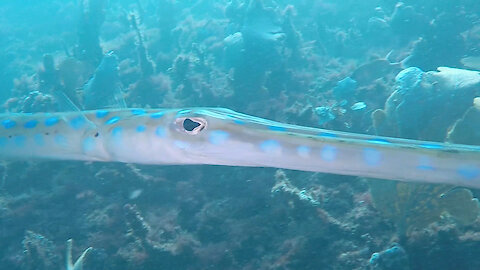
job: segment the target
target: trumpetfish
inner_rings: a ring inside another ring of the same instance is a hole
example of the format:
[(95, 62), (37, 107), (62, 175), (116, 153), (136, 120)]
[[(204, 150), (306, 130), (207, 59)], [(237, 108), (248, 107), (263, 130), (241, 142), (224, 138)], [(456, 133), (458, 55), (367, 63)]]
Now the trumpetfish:
[(0, 115), (0, 159), (23, 159), (42, 158), (58, 160), (73, 160), (173, 165), (200, 164), (258, 167), (268, 167), (415, 182), (438, 183), (480, 188), (480, 147), (463, 145), (422, 141), (340, 132), (281, 123), (247, 115), (223, 108), (188, 108), (184, 109), (124, 109), (32, 114), (21, 113)]

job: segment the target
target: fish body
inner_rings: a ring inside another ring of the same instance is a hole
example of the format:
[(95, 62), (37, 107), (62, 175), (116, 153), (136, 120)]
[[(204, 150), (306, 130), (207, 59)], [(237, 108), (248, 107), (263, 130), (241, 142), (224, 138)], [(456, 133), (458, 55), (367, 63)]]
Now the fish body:
[(0, 114), (0, 159), (24, 159), (43, 158), (61, 160), (76, 160), (168, 165), (205, 164), (237, 166), (270, 167), (416, 182), (440, 183), (480, 188), (480, 147), (463, 145), (437, 143), (331, 131), (281, 123), (247, 115), (221, 108), (189, 108), (185, 109), (142, 109), (100, 110), (64, 113), (12, 114)]

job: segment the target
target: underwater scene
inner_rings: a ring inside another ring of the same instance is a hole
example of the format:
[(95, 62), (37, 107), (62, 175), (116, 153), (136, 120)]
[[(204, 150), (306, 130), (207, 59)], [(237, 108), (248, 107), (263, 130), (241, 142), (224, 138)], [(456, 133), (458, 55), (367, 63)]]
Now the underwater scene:
[(427, 0), (423, 1), (355, 0), (24, 0), (0, 2), (0, 270), (253, 269), (368, 269), (372, 270), (459, 269), (480, 269), (480, 107), (480, 0)]

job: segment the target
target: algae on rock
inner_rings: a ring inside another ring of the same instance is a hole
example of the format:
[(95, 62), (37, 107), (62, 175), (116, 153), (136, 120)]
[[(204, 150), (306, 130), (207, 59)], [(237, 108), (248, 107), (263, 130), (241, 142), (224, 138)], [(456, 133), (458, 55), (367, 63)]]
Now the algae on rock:
[(383, 215), (394, 222), (400, 237), (407, 236), (412, 230), (424, 228), (432, 223), (440, 220), (446, 214), (450, 215), (458, 224), (465, 225), (471, 224), (476, 220), (480, 213), (480, 205), (477, 198), (474, 198), (470, 190), (463, 188), (452, 188), (451, 186), (443, 185), (415, 184), (409, 183), (375, 180), (369, 180), (372, 198), (375, 206), (379, 211)]

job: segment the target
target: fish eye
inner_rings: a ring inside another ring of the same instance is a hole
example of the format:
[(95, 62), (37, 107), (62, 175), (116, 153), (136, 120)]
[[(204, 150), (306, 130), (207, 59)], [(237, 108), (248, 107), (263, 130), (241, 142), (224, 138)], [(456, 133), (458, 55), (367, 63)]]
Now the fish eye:
[(195, 121), (189, 118), (186, 118), (183, 122), (183, 128), (187, 131), (191, 132), (196, 128), (202, 125), (201, 124), (201, 123)]
[(205, 119), (197, 117), (187, 117), (185, 118), (178, 118), (176, 121), (177, 127), (182, 131), (188, 134), (196, 135), (205, 129), (207, 123)]

